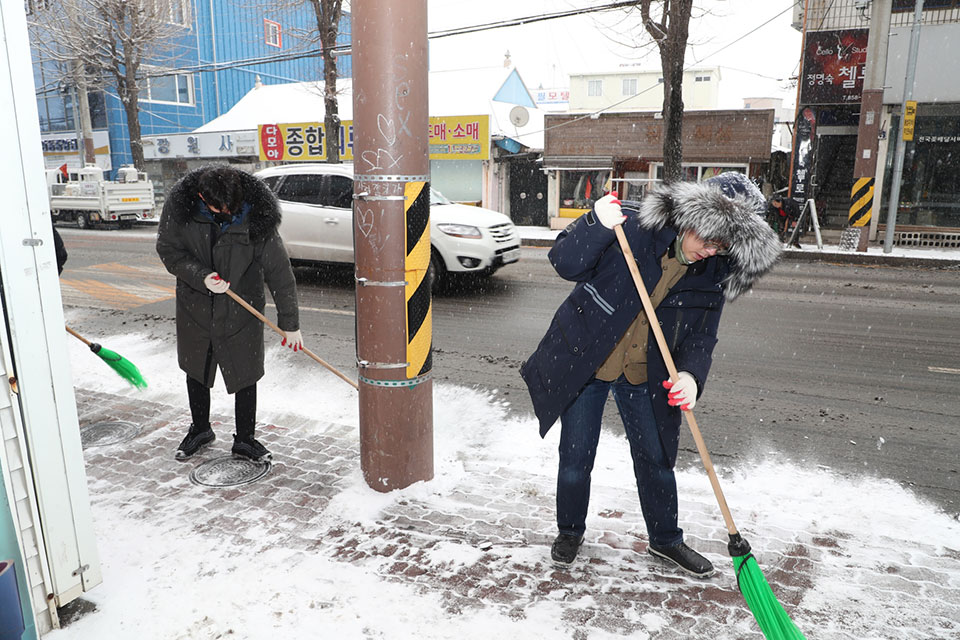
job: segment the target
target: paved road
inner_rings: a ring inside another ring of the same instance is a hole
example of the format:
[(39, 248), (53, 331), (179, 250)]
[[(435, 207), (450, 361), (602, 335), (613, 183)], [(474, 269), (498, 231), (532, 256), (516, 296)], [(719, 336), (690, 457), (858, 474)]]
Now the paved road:
[[(850, 474), (891, 478), (906, 484), (953, 515), (960, 512), (960, 461), (957, 444), (960, 431), (960, 336), (955, 325), (960, 314), (960, 279), (956, 268), (887, 268), (784, 261), (750, 294), (726, 308), (710, 381), (696, 414), (717, 466), (774, 456), (810, 466), (820, 465)], [(435, 375), (438, 381), (498, 390), (516, 412), (530, 413), (530, 404), (516, 368), (535, 346), (571, 284), (558, 279), (546, 261), (546, 248), (524, 248), (522, 262), (505, 268), (485, 285), (470, 284), (434, 298)], [(84, 231), (60, 228), (71, 255), (61, 281), (65, 306), (89, 309), (90, 321), (121, 333), (127, 324), (154, 326), (159, 334), (173, 333), (173, 279), (164, 271), (153, 250), (154, 236), (141, 226), (131, 231)], [(309, 347), (326, 360), (349, 371), (355, 358), (352, 277), (350, 269), (298, 270), (303, 331)], [(698, 464), (691, 438), (682, 438), (680, 465)], [(619, 428), (612, 401), (606, 413), (611, 428)]]

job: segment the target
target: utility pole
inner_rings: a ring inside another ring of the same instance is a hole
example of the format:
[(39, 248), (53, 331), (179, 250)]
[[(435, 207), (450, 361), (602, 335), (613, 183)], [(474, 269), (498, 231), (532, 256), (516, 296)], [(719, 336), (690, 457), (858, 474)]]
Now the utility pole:
[(876, 237), (876, 218), (872, 214), (876, 190), (875, 183), (878, 161), (879, 135), (883, 104), (883, 84), (885, 76), (891, 14), (892, 10), (892, 0), (872, 0), (866, 64), (863, 83), (857, 145), (848, 219), (848, 226), (860, 233), (856, 251), (866, 252), (871, 237)]
[(915, 81), (921, 23), (924, 4), (924, 0), (915, 0), (915, 7), (907, 63), (900, 122), (901, 135), (897, 136), (891, 186), (888, 207), (888, 212), (883, 252), (889, 254), (892, 250), (902, 177), (906, 142), (913, 139), (913, 129), (912, 118), (915, 118), (915, 103), (911, 100)]
[(356, 261), (356, 333), (358, 366), (361, 470), (368, 486), (383, 493), (433, 478), (432, 373), (432, 314), (431, 283), (428, 273), (430, 259), (429, 208), (427, 0), (354, 0), (352, 46), (354, 76), (354, 245)]
[(88, 97), (88, 87), (83, 65), (81, 61), (75, 61), (74, 65), (76, 107), (79, 118), (81, 141), (81, 167), (96, 165), (95, 151)]

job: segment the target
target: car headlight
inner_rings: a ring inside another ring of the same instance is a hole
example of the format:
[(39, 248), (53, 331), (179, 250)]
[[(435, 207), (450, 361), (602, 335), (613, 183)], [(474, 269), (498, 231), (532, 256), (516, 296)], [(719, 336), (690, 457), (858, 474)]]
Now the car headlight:
[(437, 228), (444, 233), (451, 236), (464, 238), (479, 239), (482, 237), (479, 228), (474, 226), (457, 224), (438, 224)]

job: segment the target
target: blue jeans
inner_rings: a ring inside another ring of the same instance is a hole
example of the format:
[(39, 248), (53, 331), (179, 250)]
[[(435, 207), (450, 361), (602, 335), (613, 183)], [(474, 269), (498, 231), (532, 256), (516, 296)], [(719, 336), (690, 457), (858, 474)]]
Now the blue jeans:
[(609, 382), (594, 379), (589, 382), (578, 397), (561, 415), (560, 457), (557, 490), (557, 520), (560, 533), (579, 536), (584, 533), (589, 500), (591, 476), (601, 429), (601, 419), (608, 392), (612, 389), (630, 447), (641, 507), (650, 543), (659, 547), (671, 546), (683, 541), (683, 532), (678, 526), (677, 490), (674, 472), (663, 449), (647, 384), (635, 385), (629, 383), (623, 375), (615, 381)]

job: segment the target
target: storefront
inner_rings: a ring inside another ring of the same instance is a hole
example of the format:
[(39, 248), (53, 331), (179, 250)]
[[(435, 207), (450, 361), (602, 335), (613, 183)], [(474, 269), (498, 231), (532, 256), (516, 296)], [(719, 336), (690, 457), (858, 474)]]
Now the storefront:
[[(649, 186), (663, 180), (663, 158), (662, 149), (663, 121), (659, 114), (634, 112), (599, 114), (596, 118), (570, 115), (547, 115), (543, 165), (548, 177), (548, 212), (551, 226), (558, 228), (590, 209), (594, 201), (610, 190), (616, 190), (622, 199), (639, 199)], [(770, 160), (775, 111), (771, 110), (716, 110), (685, 112), (683, 130), (684, 180), (702, 180), (727, 171), (741, 172), (752, 178), (759, 178)]]
[[(960, 103), (946, 104), (918, 104), (914, 140), (907, 143), (904, 161), (897, 219), (897, 225), (960, 228)], [(886, 174), (891, 175), (896, 144), (888, 144), (886, 158)], [(890, 180), (884, 183), (883, 201), (889, 202)], [(893, 115), (891, 131), (899, 131), (899, 115)]]

